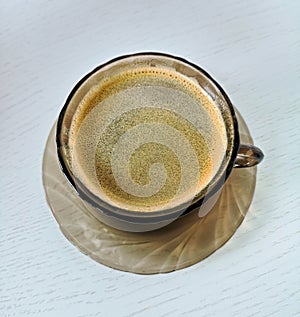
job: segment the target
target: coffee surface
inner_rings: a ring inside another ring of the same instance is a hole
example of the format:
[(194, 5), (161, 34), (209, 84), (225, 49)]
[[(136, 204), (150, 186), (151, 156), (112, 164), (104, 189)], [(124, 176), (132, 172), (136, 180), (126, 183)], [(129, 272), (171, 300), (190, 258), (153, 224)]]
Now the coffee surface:
[(90, 191), (113, 206), (135, 211), (148, 212), (166, 209), (192, 201), (211, 180), (224, 158), (226, 146), (226, 132), (221, 115), (211, 99), (192, 78), (187, 77), (171, 69), (152, 67), (143, 67), (125, 71), (102, 80), (92, 86), (82, 99), (74, 115), (69, 133), (69, 148), (73, 173)]

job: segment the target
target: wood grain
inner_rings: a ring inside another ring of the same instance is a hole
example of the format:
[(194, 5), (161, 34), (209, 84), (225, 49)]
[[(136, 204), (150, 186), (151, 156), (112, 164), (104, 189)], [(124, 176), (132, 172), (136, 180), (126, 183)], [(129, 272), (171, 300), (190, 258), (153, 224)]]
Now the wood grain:
[[(0, 262), (0, 316), (125, 316), (293, 316), (300, 315), (300, 241), (299, 186), (300, 166), (299, 162), (300, 44), (300, 5), (298, 1), (243, 1), (239, 0), (219, 1), (160, 1), (156, 0), (64, 1), (0, 1), (0, 99), (1, 129)], [(258, 170), (258, 181), (254, 200), (245, 221), (231, 240), (222, 248), (204, 261), (184, 270), (164, 275), (142, 276), (116, 271), (95, 263), (72, 246), (61, 234), (45, 201), (41, 178), (41, 161), (46, 138), (68, 93), (78, 79), (98, 64), (118, 55), (147, 50), (160, 51), (182, 56), (202, 66), (220, 82), (247, 121), (257, 145), (261, 146), (267, 156)]]

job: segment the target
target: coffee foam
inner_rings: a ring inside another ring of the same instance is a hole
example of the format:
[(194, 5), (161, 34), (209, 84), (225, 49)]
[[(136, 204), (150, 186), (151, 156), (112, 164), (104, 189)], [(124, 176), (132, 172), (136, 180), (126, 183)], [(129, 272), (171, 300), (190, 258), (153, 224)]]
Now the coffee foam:
[[(151, 211), (167, 209), (193, 199), (209, 182), (215, 174), (224, 158), (226, 146), (226, 131), (221, 115), (211, 99), (195, 80), (169, 69), (153, 67), (145, 67), (127, 71), (106, 79), (92, 87), (81, 101), (74, 115), (69, 133), (69, 147), (72, 160), (73, 173), (96, 195), (111, 204), (126, 209), (140, 211)], [(166, 182), (168, 177), (175, 180), (173, 185)], [(116, 189), (109, 193), (109, 186), (113, 184)], [(203, 153), (197, 152), (197, 147), (201, 147)], [(139, 159), (134, 156), (140, 150)], [(144, 174), (139, 178), (133, 171), (137, 170), (137, 175)], [(149, 165), (142, 163), (150, 159)], [(107, 172), (106, 178), (100, 179)], [(144, 171), (145, 165), (149, 170)], [(135, 160), (134, 165), (130, 160)], [(163, 159), (163, 164), (158, 160)]]

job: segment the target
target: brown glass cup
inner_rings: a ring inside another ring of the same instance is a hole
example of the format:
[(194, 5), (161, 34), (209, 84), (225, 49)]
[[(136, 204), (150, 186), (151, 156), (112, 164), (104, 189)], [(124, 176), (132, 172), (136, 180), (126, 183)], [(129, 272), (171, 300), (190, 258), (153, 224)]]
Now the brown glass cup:
[[(263, 158), (263, 154), (260, 149), (252, 145), (240, 144), (238, 125), (234, 108), (228, 96), (222, 88), (208, 73), (198, 66), (191, 63), (182, 58), (160, 53), (141, 53), (118, 57), (96, 68), (80, 80), (69, 95), (63, 108), (60, 113), (57, 124), (56, 137), (58, 159), (63, 173), (91, 212), (95, 217), (106, 224), (121, 230), (139, 232), (153, 230), (167, 225), (180, 217), (196, 210), (200, 216), (206, 215), (216, 202), (223, 186), (230, 174), (233, 168), (247, 168), (258, 164)], [(133, 69), (140, 66), (174, 69), (179, 73), (195, 80), (211, 99), (221, 115), (226, 129), (227, 147), (221, 163), (208, 184), (197, 193), (192, 199), (171, 208), (148, 212), (143, 212), (121, 208), (109, 203), (97, 195), (80, 180), (75, 176), (68, 151), (68, 147), (70, 136), (70, 128), (74, 114), (80, 102), (93, 85), (104, 78), (124, 69)]]

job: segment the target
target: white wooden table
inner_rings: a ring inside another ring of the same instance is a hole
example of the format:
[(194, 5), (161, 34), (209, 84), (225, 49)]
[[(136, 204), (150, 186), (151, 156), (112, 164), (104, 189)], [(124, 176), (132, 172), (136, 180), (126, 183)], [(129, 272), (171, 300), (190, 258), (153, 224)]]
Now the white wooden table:
[[(300, 316), (300, 197), (299, 193), (300, 159), (299, 133), (300, 113), (300, 1), (259, 0), (249, 1), (234, 0), (224, 1), (163, 1), (157, 0), (115, 1), (5, 1), (0, 2), (0, 103), (1, 125), (0, 264), (0, 316), (125, 316)], [(45, 201), (41, 177), (41, 164), (45, 141), (67, 95), (77, 80), (97, 65), (119, 55), (139, 51), (160, 51), (182, 56), (206, 69), (221, 83), (247, 121), (255, 141), (265, 151), (265, 160), (259, 168), (255, 197), (245, 221), (228, 243), (207, 259), (189, 268), (169, 274), (145, 276), (117, 271), (98, 264), (80, 252), (66, 240), (60, 231)]]

